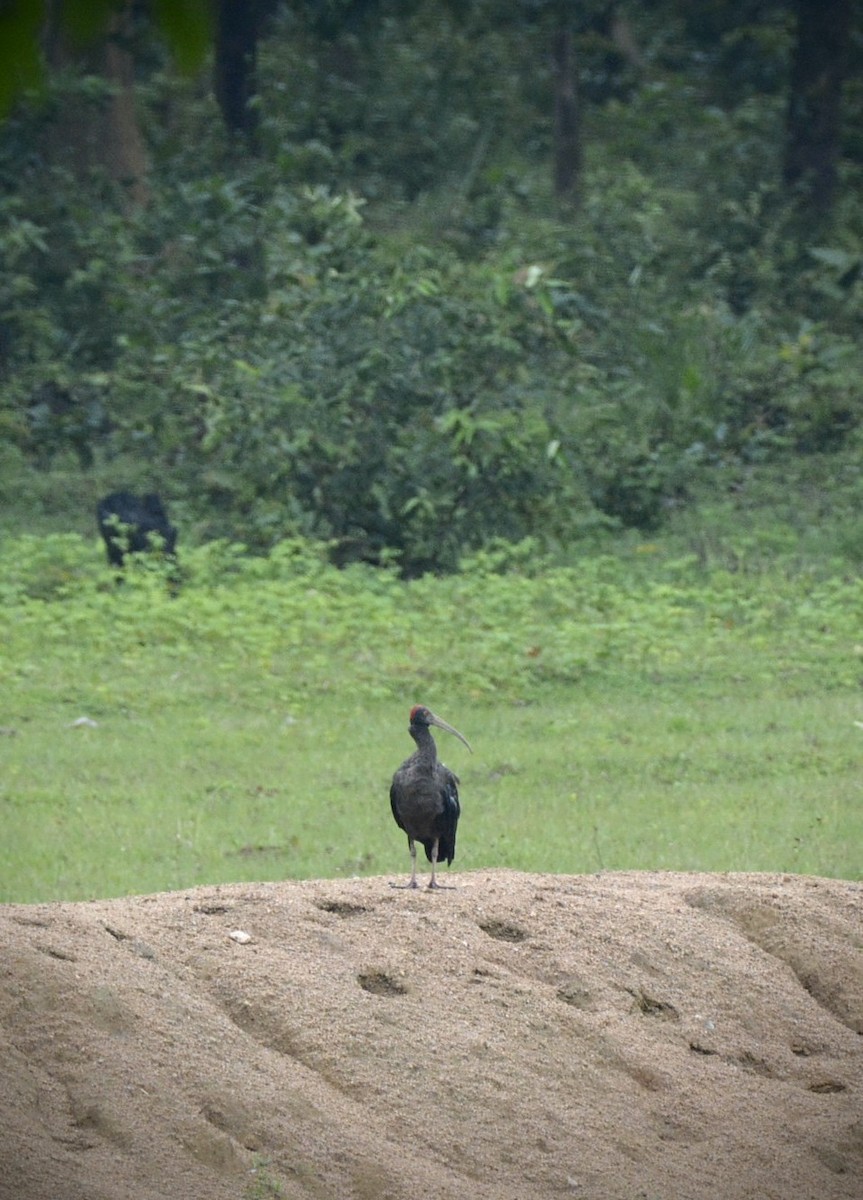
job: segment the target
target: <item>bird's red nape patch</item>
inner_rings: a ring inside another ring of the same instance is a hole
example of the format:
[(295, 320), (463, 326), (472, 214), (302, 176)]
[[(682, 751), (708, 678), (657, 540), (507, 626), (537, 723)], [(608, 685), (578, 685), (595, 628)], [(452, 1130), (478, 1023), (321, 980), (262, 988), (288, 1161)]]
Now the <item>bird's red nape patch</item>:
[(409, 718), (412, 722), (415, 718), (420, 712), (424, 711), (425, 706), (421, 705), (414, 705), (410, 711)]

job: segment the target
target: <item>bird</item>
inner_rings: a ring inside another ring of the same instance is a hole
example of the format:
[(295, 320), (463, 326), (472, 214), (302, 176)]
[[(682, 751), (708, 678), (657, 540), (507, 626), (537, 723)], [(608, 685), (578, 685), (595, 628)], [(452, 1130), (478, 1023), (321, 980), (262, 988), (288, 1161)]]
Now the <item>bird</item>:
[(394, 774), (390, 789), (390, 803), (395, 821), (407, 835), (412, 864), (411, 880), (408, 884), (394, 885), (417, 889), (416, 856), (416, 841), (421, 842), (431, 866), (430, 890), (442, 887), (436, 880), (436, 863), (445, 860), (450, 865), (455, 855), (456, 834), (460, 811), (457, 776), (438, 759), (436, 745), (429, 728), (435, 726), (453, 734), (472, 752), (470, 744), (462, 734), (423, 705), (416, 705), (410, 710), (409, 733), (418, 748), (403, 762)]

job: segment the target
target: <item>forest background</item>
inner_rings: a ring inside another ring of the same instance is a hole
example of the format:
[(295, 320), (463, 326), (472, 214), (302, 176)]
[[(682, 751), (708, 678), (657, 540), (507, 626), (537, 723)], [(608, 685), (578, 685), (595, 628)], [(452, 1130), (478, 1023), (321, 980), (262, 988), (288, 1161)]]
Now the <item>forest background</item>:
[(863, 54), (860, 5), (847, 0), (692, 5), (675, 0), (440, 4), (409, 0), (160, 5), (71, 0), (64, 5), (7, 5), (3, 42), (13, 96), (0, 137), (0, 442), (3, 500), (59, 529), (77, 501), (84, 531), (103, 485), (158, 485), (189, 539), (225, 537), (263, 551), (296, 534), (328, 541), (335, 561), (397, 562), (406, 575), (453, 570), (462, 556), (494, 541), (532, 538), (551, 551), (623, 529), (653, 531), (700, 496), (726, 497), (777, 467), (783, 487), (801, 473), (830, 493), (845, 548), (863, 554), (858, 532), (863, 278)]

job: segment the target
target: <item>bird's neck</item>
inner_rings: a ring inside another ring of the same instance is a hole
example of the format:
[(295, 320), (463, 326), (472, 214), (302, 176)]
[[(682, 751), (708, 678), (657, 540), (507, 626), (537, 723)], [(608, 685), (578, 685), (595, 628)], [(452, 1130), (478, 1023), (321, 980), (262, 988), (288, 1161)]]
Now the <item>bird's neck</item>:
[(424, 727), (420, 727), (410, 730), (411, 735), (417, 746), (415, 757), (423, 762), (434, 763), (437, 761), (436, 744), (428, 728)]

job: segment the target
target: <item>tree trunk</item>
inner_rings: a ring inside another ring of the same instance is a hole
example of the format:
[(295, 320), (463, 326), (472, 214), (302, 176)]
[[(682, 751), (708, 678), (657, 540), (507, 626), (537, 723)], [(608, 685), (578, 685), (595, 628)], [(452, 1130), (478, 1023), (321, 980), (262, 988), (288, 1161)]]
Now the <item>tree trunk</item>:
[(575, 60), (572, 31), (568, 23), (562, 21), (553, 32), (552, 53), (554, 81), (554, 190), (559, 199), (576, 200), (580, 181), (582, 161), (581, 128)]
[(145, 142), (138, 119), (134, 91), (135, 70), (132, 56), (119, 39), (127, 16), (122, 12), (114, 18), (110, 35), (105, 48), (104, 72), (114, 89), (102, 121), (104, 134), (103, 160), (111, 178), (123, 186), (128, 206), (135, 209), (145, 206), (149, 200), (148, 172), (149, 163)]
[(226, 126), (230, 131), (244, 135), (250, 142), (254, 142), (258, 125), (258, 111), (251, 102), (256, 92), (256, 75), (259, 5), (256, 0), (217, 0), (217, 8), (214, 87), (217, 100)]
[(96, 112), (91, 104), (76, 99), (68, 103), (47, 139), (48, 152), (53, 161), (66, 162), (82, 177), (90, 170), (101, 167), (111, 179), (122, 187), (127, 207), (134, 209), (145, 205), (149, 198), (148, 182), (149, 160), (137, 113), (134, 91), (135, 74), (133, 58), (125, 44), (133, 21), (133, 0), (129, 1), (110, 16), (108, 27), (97, 41), (83, 49), (71, 43), (60, 17), (60, 5), (49, 6), (44, 36), (45, 54), (52, 68), (61, 69), (73, 66), (89, 74), (102, 76), (110, 85), (110, 94)]
[(808, 214), (817, 222), (830, 214), (835, 196), (840, 140), (841, 95), (847, 67), (851, 17), (851, 0), (796, 0), (797, 16), (797, 32), (792, 68), (787, 116), (784, 179), (787, 186), (797, 191)]
[(644, 71), (645, 62), (639, 47), (636, 41), (628, 18), (618, 10), (618, 6), (615, 4), (610, 7), (608, 33), (619, 54), (630, 67), (638, 71)]

